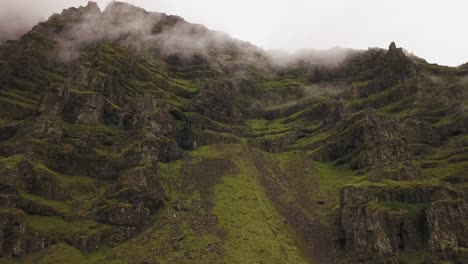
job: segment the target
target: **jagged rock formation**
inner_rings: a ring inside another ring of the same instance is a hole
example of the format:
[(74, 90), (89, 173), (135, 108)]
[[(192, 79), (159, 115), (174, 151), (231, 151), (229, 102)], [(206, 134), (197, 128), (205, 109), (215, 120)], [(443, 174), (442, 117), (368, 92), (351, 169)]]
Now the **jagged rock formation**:
[(468, 96), (468, 71), (465, 66), (454, 68), (428, 64), (421, 59), (408, 56), (392, 42), (388, 50), (347, 51), (345, 60), (339, 63), (314, 62), (314, 56), (279, 66), (261, 49), (198, 25), (190, 24), (179, 17), (149, 12), (125, 3), (113, 2), (102, 12), (94, 2), (85, 7), (67, 9), (39, 24), (18, 40), (12, 40), (0, 45), (0, 258), (0, 262), (13, 262), (18, 258), (27, 263), (73, 262), (80, 263), (113, 263), (116, 259), (133, 263), (355, 263), (436, 263), (440, 261), (463, 263), (468, 257), (467, 155), (468, 148), (466, 104)]

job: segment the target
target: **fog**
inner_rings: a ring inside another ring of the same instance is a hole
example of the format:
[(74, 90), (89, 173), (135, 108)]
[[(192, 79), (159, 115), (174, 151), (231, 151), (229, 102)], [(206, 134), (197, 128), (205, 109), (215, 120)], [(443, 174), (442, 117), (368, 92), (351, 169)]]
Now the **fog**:
[[(319, 49), (327, 49), (338, 46), (355, 49), (367, 49), (367, 47), (386, 47), (392, 41), (430, 62), (454, 66), (468, 62), (468, 35), (465, 28), (468, 23), (468, 18), (465, 14), (468, 9), (468, 2), (464, 0), (451, 0), (443, 1), (433, 0), (395, 1), (361, 0), (352, 1), (340, 0), (321, 1), (293, 0), (258, 0), (254, 1), (188, 0), (129, 0), (128, 2), (151, 11), (180, 15), (190, 22), (203, 24), (212, 29), (226, 32), (234, 37), (248, 41), (265, 49), (277, 49), (289, 51), (297, 51), (304, 48)], [(0, 41), (18, 37), (39, 21), (46, 19), (51, 14), (72, 6), (85, 5), (87, 1), (75, 0), (0, 0)], [(98, 2), (102, 10), (110, 0), (102, 0)]]
[[(210, 53), (223, 52), (242, 52), (246, 59), (254, 59), (254, 52), (261, 51), (251, 44), (232, 38), (224, 32), (210, 30), (202, 25), (189, 23), (179, 16), (169, 16), (163, 13), (148, 12), (125, 3), (112, 2), (108, 4), (102, 12), (96, 5), (89, 5), (81, 11), (83, 15), (79, 20), (63, 29), (57, 36), (59, 56), (63, 61), (69, 61), (79, 57), (81, 48), (85, 45), (105, 40), (116, 41), (135, 50), (144, 51), (152, 50), (165, 57), (176, 53), (182, 59), (192, 59), (194, 54), (205, 55), (205, 59), (209, 58)], [(233, 46), (240, 47), (233, 50)], [(218, 61), (212, 61), (215, 65)]]

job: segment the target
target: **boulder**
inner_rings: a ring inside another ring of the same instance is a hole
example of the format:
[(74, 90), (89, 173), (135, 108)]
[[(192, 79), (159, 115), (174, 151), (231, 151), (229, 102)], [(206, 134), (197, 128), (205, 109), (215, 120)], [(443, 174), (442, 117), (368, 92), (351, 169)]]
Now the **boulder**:
[(146, 223), (150, 213), (149, 209), (143, 207), (135, 206), (131, 204), (124, 202), (115, 201), (115, 202), (109, 205), (106, 205), (97, 210), (97, 220), (104, 223), (114, 225), (120, 226), (124, 226), (143, 227)]

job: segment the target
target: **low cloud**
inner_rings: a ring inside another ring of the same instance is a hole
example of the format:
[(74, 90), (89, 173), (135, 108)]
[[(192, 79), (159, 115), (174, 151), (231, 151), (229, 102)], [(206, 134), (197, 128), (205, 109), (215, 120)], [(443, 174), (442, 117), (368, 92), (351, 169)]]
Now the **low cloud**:
[(33, 26), (42, 21), (45, 21), (51, 14), (61, 12), (62, 9), (72, 6), (86, 4), (87, 0), (42, 0), (38, 1), (24, 0), (0, 0), (0, 43), (4, 41), (17, 39), (30, 30)]
[(169, 16), (163, 13), (152, 13), (125, 3), (111, 2), (102, 13), (97, 6), (93, 5), (80, 9), (84, 12), (80, 21), (69, 26), (58, 36), (60, 53), (60, 57), (65, 60), (73, 60), (79, 56), (81, 48), (85, 45), (104, 40), (117, 41), (122, 44), (138, 50), (151, 48), (158, 51), (163, 55), (169, 55), (177, 52), (180, 55), (191, 55), (195, 53), (206, 54), (220, 49), (233, 50), (243, 45), (246, 51), (254, 47), (241, 41), (233, 39), (223, 32), (211, 31), (204, 26), (190, 23), (177, 16)]

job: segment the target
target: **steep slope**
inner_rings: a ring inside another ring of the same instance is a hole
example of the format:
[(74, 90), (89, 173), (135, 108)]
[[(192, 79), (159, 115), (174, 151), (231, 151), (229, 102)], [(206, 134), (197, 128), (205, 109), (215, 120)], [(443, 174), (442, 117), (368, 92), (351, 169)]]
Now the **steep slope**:
[(35, 27), (21, 38), (0, 44), (0, 261), (8, 263), (427, 263), (442, 261), (461, 263), (468, 258), (467, 132), (468, 72), (465, 67), (452, 68), (429, 64), (417, 57), (409, 57), (392, 42), (388, 50), (347, 51), (344, 61), (323, 64), (325, 56), (306, 55), (281, 66), (259, 48), (172, 16), (147, 11), (124, 3), (113, 2), (103, 12), (92, 1), (85, 7), (67, 9)]

